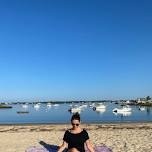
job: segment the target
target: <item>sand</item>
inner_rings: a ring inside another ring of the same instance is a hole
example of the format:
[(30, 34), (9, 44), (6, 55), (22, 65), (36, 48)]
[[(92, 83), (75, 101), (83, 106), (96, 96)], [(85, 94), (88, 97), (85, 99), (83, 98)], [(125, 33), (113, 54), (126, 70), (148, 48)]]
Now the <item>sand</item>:
[[(122, 124), (84, 124), (83, 123), (82, 128), (86, 128), (89, 134), (91, 140), (94, 145), (98, 145), (105, 144), (113, 150), (113, 152), (152, 152), (152, 123), (124, 123)], [(70, 128), (70, 124), (63, 124), (53, 125), (55, 124), (43, 125), (38, 124), (36, 125), (1, 125), (0, 128), (0, 152), (25, 152), (26, 149), (31, 146), (36, 146), (41, 147), (42, 145), (38, 142), (42, 141), (48, 144), (53, 145), (58, 145), (62, 144), (62, 141), (63, 135), (66, 129)]]

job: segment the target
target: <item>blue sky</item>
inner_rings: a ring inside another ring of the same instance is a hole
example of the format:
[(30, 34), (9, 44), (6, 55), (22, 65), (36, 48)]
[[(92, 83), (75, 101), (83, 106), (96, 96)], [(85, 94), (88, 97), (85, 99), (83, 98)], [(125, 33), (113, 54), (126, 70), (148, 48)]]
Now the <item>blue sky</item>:
[(0, 100), (21, 100), (85, 100), (112, 99), (125, 99), (141, 97), (148, 95), (152, 96), (152, 81), (151, 77), (152, 73), (152, 27), (152, 2), (149, 0), (130, 0), (126, 1), (118, 0), (88, 0), (84, 1), (80, 0), (75, 1), (67, 0), (18, 0), (10, 1), (0, 1)]

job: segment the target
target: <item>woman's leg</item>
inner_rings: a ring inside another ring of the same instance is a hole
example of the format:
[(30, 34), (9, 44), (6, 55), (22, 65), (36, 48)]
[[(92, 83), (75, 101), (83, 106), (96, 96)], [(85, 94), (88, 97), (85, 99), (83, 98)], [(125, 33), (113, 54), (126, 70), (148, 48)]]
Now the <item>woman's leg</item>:
[(69, 152), (79, 152), (76, 148), (72, 148), (67, 151)]

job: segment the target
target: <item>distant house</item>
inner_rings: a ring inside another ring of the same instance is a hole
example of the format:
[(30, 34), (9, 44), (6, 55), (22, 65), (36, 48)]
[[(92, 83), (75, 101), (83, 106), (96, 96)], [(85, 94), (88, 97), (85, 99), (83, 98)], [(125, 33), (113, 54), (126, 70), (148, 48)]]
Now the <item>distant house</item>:
[(150, 96), (146, 96), (145, 98), (139, 98), (137, 99), (137, 103), (152, 103), (152, 98), (151, 100)]
[(146, 103), (146, 99), (144, 98), (138, 98), (137, 101), (137, 103)]
[(128, 100), (127, 99), (126, 104), (136, 104), (137, 103), (136, 100)]

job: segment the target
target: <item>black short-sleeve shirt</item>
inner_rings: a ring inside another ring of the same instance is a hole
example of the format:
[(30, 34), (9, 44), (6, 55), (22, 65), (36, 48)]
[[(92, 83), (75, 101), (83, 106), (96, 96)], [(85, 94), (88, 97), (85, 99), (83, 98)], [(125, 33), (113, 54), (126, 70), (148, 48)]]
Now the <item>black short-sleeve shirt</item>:
[(72, 133), (68, 130), (66, 131), (64, 135), (63, 140), (68, 143), (68, 149), (75, 148), (79, 150), (81, 152), (85, 152), (84, 145), (84, 144), (89, 138), (89, 137), (87, 132), (84, 128), (81, 132), (76, 134)]

